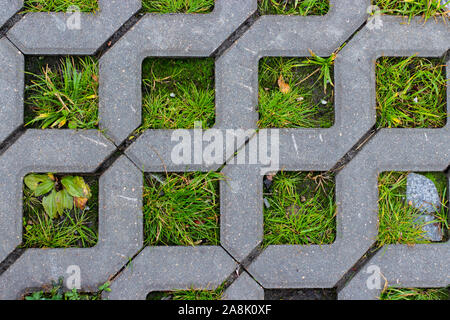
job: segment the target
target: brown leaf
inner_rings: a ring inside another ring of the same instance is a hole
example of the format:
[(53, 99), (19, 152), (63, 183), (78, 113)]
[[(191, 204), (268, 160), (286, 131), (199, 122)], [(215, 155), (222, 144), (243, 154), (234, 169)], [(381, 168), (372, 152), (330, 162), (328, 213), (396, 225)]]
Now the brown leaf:
[(278, 80), (278, 85), (281, 93), (286, 94), (290, 92), (291, 90), (290, 86), (285, 82), (282, 75), (281, 74)]
[(86, 206), (88, 199), (83, 197), (74, 197), (74, 205), (78, 208), (82, 210), (84, 210)]

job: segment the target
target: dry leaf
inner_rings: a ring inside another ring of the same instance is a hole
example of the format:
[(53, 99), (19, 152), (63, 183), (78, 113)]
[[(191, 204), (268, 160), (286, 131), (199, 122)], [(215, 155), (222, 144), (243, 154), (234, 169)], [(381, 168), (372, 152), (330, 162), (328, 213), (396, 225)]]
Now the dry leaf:
[(282, 75), (281, 74), (278, 80), (278, 85), (281, 93), (285, 94), (289, 93), (291, 89), (289, 85), (285, 82)]
[(84, 210), (86, 206), (88, 200), (87, 198), (79, 197), (74, 197), (74, 203), (76, 207), (82, 210)]

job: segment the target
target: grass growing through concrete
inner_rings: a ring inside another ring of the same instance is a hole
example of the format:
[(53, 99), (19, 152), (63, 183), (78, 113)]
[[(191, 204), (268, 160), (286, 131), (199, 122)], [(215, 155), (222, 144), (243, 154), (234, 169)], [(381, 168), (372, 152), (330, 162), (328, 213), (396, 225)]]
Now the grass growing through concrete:
[(450, 1), (446, 0), (379, 0), (374, 0), (374, 4), (380, 8), (384, 14), (406, 16), (410, 19), (416, 16), (421, 16), (426, 19), (435, 16), (441, 16), (445, 18), (445, 14), (449, 10), (444, 6), (450, 3)]
[(308, 172), (280, 172), (272, 178), (272, 185), (268, 191), (265, 187), (264, 198), (266, 199), (264, 209), (264, 246), (286, 244), (294, 245), (319, 244), (331, 244), (335, 241), (336, 227), (335, 217), (337, 212), (335, 200), (335, 188), (334, 177), (331, 173)]
[(264, 15), (299, 15), (303, 16), (310, 15), (325, 15), (329, 10), (329, 0), (258, 0), (258, 4), (259, 12)]
[(438, 289), (434, 288), (430, 289), (418, 288), (409, 288), (405, 289), (399, 288), (389, 288), (384, 292), (382, 293), (380, 299), (383, 300), (449, 300), (450, 298), (449, 292), (449, 288), (440, 288)]
[(208, 13), (212, 11), (214, 7), (215, 0), (142, 0), (142, 7), (145, 12), (165, 14), (170, 13)]
[(330, 128), (334, 122), (334, 91), (332, 86), (333, 80), (333, 67), (335, 55), (328, 58), (322, 58), (314, 55), (309, 58), (280, 58), (268, 57), (261, 59), (259, 66), (259, 114), (260, 118), (258, 124), (259, 128)]
[(194, 128), (195, 121), (201, 121), (203, 128), (211, 128), (215, 122), (214, 58), (194, 59), (181, 59), (149, 58), (143, 62), (143, 106), (142, 125), (137, 131), (141, 132), (147, 129), (187, 129)]
[(147, 300), (207, 300), (221, 300), (224, 290), (224, 286), (222, 285), (215, 290), (194, 289), (186, 290), (178, 290), (166, 292), (152, 292), (147, 296)]
[(80, 10), (80, 12), (96, 12), (99, 8), (97, 0), (24, 0), (24, 12), (66, 12), (70, 6), (77, 6)]
[(63, 278), (60, 278), (58, 282), (54, 283), (53, 284), (50, 289), (46, 289), (39, 291), (32, 292), (24, 296), (22, 300), (101, 300), (101, 296), (102, 292), (106, 291), (107, 292), (112, 290), (109, 287), (110, 283), (108, 282), (104, 284), (99, 287), (97, 292), (93, 293), (81, 293), (75, 288), (70, 291), (64, 291)]
[(43, 205), (42, 195), (38, 197), (24, 184), (23, 215), (23, 238), (21, 248), (59, 248), (82, 247), (92, 247), (97, 243), (98, 237), (97, 231), (98, 227), (98, 179), (88, 177), (85, 182), (90, 186), (91, 195), (83, 210), (73, 205), (72, 209), (65, 209), (63, 213), (56, 217), (51, 217), (46, 211)]
[[(380, 247), (384, 245), (393, 244), (404, 244), (431, 243), (425, 238), (425, 233), (422, 229), (424, 223), (414, 222), (420, 214), (420, 211), (409, 205), (406, 201), (407, 172), (385, 172), (380, 174), (378, 183), (379, 197), (378, 203), (379, 209), (379, 230), (377, 240)], [(441, 200), (441, 209), (435, 216), (435, 223), (440, 223), (443, 229), (448, 230), (447, 210), (448, 210), (446, 197), (447, 191), (447, 181), (444, 173), (423, 173), (423, 175), (432, 180), (435, 184)]]
[(413, 128), (435, 128), (442, 127), (446, 124), (447, 118), (446, 93), (447, 82), (445, 71), (445, 64), (439, 59), (429, 59), (412, 57), (406, 58), (395, 58), (383, 57), (378, 60), (376, 65), (377, 105), (377, 127), (398, 128), (410, 127)]
[[(40, 69), (38, 73), (27, 72), (26, 76), (25, 99), (25, 126), (44, 129), (49, 128), (94, 129), (98, 127), (98, 64), (92, 57), (66, 57), (53, 66), (46, 64)], [(39, 57), (37, 63), (39, 64)]]
[(219, 245), (219, 217), (220, 213), (219, 192), (219, 181), (223, 179), (222, 174), (214, 172), (205, 173), (197, 172), (180, 174), (176, 173), (170, 173), (166, 175), (150, 174), (145, 176), (143, 205), (144, 223), (144, 243), (149, 246), (162, 245), (179, 245), (183, 246), (204, 245)]

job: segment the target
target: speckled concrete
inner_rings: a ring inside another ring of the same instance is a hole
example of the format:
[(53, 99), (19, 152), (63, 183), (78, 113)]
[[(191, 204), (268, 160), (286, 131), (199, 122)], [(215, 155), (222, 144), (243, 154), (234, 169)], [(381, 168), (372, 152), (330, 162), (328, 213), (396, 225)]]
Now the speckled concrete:
[[(0, 117), (0, 178), (0, 263), (20, 245), (22, 236), (22, 180), (27, 173), (43, 171), (93, 173), (141, 123), (141, 66), (145, 57), (209, 57), (220, 49), (216, 59), (216, 123), (212, 129), (200, 132), (205, 135), (221, 134), (225, 138), (230, 129), (257, 129), (258, 111), (258, 61), (265, 56), (306, 57), (311, 50), (320, 56), (328, 56), (348, 41), (335, 60), (335, 124), (329, 129), (282, 129), (277, 131), (279, 140), (279, 169), (290, 171), (327, 171), (334, 167), (376, 123), (375, 100), (375, 60), (382, 56), (408, 56), (441, 57), (449, 50), (450, 25), (430, 19), (426, 24), (414, 18), (409, 25), (400, 17), (383, 16), (381, 28), (369, 28), (365, 23), (370, 0), (330, 0), (331, 11), (323, 17), (273, 16), (255, 17), (257, 0), (217, 0), (213, 13), (202, 15), (177, 14), (165, 15), (145, 14), (100, 58), (99, 118), (102, 131), (42, 130), (24, 130), (12, 138), (7, 138), (23, 124), (23, 75), (24, 55), (92, 55), (142, 6), (139, 0), (100, 0), (100, 12), (93, 14), (81, 14), (81, 30), (73, 30), (63, 26), (68, 16), (58, 13), (28, 13), (12, 26), (0, 42)], [(235, 145), (225, 146), (218, 162), (182, 164), (173, 161), (171, 154), (178, 141), (173, 139), (174, 130), (147, 130), (114, 161), (100, 177), (99, 242), (96, 247), (83, 249), (28, 249), (0, 275), (0, 299), (18, 299), (26, 288), (40, 287), (64, 275), (69, 264), (81, 266), (83, 291), (93, 291), (113, 275), (117, 275), (104, 299), (145, 299), (148, 293), (193, 287), (214, 289), (228, 279), (237, 277), (224, 292), (224, 299), (264, 299), (264, 289), (333, 288), (374, 243), (378, 232), (377, 177), (382, 171), (444, 171), (450, 164), (450, 123), (440, 129), (383, 129), (351, 153), (357, 155), (336, 175), (337, 233), (334, 244), (319, 246), (270, 246), (258, 252), (263, 236), (263, 199), (262, 195), (264, 167), (261, 163), (238, 164), (237, 157), (249, 151), (245, 149), (233, 157), (235, 152), (248, 138), (252, 142), (271, 132), (265, 130), (244, 132)], [(142, 196), (143, 172), (172, 172), (221, 170), (228, 179), (220, 183), (220, 246), (192, 247), (143, 247)], [(369, 289), (367, 268), (373, 265), (379, 268), (389, 285), (428, 287), (444, 287), (450, 283), (448, 242), (410, 247), (399, 245), (381, 249), (338, 293), (338, 299), (378, 298), (381, 289)], [(3, 0), (0, 4), (0, 25), (20, 9), (21, 1)], [(247, 31), (228, 44), (227, 40), (247, 19), (254, 20)], [(193, 138), (195, 130), (185, 130)]]

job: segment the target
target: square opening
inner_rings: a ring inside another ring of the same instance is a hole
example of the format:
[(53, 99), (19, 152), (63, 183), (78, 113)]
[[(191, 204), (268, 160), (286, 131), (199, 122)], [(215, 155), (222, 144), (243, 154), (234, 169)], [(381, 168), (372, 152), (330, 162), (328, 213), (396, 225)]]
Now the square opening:
[(101, 295), (103, 291), (110, 291), (109, 284), (111, 283), (107, 282), (102, 285), (92, 292), (85, 292), (77, 290), (78, 289), (67, 290), (64, 284), (64, 277), (60, 277), (57, 282), (55, 281), (50, 285), (43, 286), (42, 288), (30, 288), (26, 289), (22, 297), (22, 300), (102, 300)]
[(99, 9), (98, 0), (73, 0), (69, 1), (65, 0), (54, 0), (50, 1), (46, 0), (24, 0), (24, 12), (66, 12), (73, 8), (80, 12), (97, 12)]
[(98, 129), (98, 88), (99, 76), (97, 59), (87, 56), (68, 56), (64, 57), (50, 56), (25, 56), (25, 101), (24, 124), (25, 128), (50, 129)]
[(263, 246), (274, 245), (287, 245), (332, 244), (336, 237), (336, 220), (337, 208), (335, 198), (335, 181), (334, 174), (327, 172), (282, 172), (272, 175), (265, 175), (264, 180), (264, 233)]
[(442, 242), (448, 240), (448, 201), (447, 197), (448, 193), (447, 178), (444, 173), (436, 172), (420, 173), (398, 172), (384, 172), (379, 175), (378, 183), (379, 201), (378, 199), (379, 215), (379, 229), (377, 239), (379, 246), (391, 244), (408, 244)]
[(337, 300), (337, 292), (334, 288), (332, 289), (264, 289), (264, 299), (267, 300)]
[(450, 9), (445, 6), (447, 0), (435, 1), (409, 1), (387, 0), (373, 0), (373, 4), (379, 8), (383, 14), (391, 15), (404, 16), (411, 18), (415, 16), (419, 16), (423, 17), (427, 19), (433, 16), (438, 17), (442, 16), (445, 20), (447, 18), (445, 13)]
[(142, 8), (144, 12), (149, 13), (167, 14), (170, 13), (179, 13), (200, 14), (209, 13), (213, 11), (215, 3), (215, 0), (151, 0), (142, 0)]
[(313, 15), (324, 15), (328, 13), (330, 7), (329, 0), (258, 0), (258, 10), (261, 15), (298, 15), (302, 16)]
[(215, 62), (213, 58), (190, 58), (186, 59), (168, 58), (148, 58), (143, 61), (142, 72), (142, 124), (137, 131), (140, 133), (148, 129), (193, 129), (197, 122), (202, 122), (202, 129), (213, 128), (215, 121), (215, 91), (214, 66)]
[(388, 287), (381, 295), (379, 300), (450, 300), (450, 287), (444, 288), (402, 288)]
[(441, 128), (446, 125), (448, 113), (447, 106), (447, 81), (445, 60), (437, 58), (420, 58), (414, 56), (410, 57), (383, 57), (377, 60), (376, 67), (376, 88), (377, 110), (377, 128)]
[(92, 175), (40, 173), (30, 173), (24, 177), (23, 194), (23, 233), (22, 248), (71, 248), (75, 247), (86, 248), (95, 246), (98, 240), (98, 176)]
[(151, 246), (181, 246), (220, 245), (220, 229), (219, 224), (220, 216), (219, 183), (223, 178), (222, 173), (212, 172), (190, 172), (188, 173), (149, 173), (144, 175), (143, 204), (144, 228), (144, 245)]
[(334, 56), (323, 58), (313, 55), (312, 57), (304, 58), (266, 57), (260, 60), (259, 67), (259, 115), (258, 128), (328, 128), (334, 125), (334, 91), (333, 84)]
[(221, 300), (224, 292), (224, 286), (222, 285), (215, 290), (205, 289), (194, 289), (192, 288), (188, 290), (159, 291), (155, 291), (151, 292), (147, 295), (146, 300), (207, 300)]

